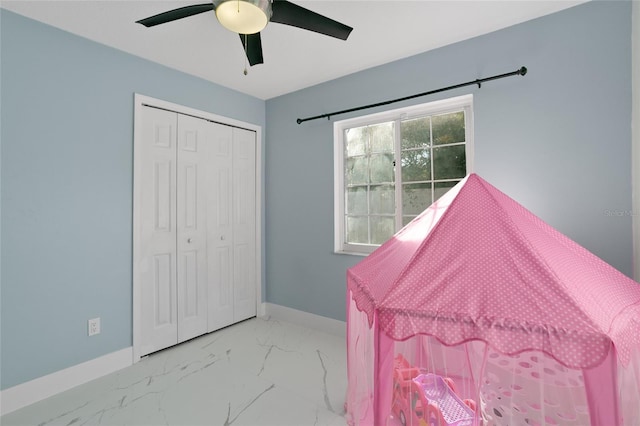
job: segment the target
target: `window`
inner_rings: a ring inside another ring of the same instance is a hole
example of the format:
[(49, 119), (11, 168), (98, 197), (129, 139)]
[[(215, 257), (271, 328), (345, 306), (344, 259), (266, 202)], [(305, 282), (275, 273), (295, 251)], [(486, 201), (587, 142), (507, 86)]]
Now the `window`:
[(335, 251), (343, 253), (368, 254), (408, 223), (463, 178), (471, 171), (473, 127), (472, 114), (472, 94), (446, 100), (340, 121), (334, 123), (335, 187)]

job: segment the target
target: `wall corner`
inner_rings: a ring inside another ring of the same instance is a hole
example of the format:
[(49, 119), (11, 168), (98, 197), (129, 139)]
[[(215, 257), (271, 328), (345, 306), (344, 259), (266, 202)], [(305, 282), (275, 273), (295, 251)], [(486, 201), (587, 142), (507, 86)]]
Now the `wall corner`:
[(633, 270), (635, 280), (640, 282), (640, 0), (633, 0), (632, 5), (632, 75), (632, 171), (632, 217), (633, 239)]

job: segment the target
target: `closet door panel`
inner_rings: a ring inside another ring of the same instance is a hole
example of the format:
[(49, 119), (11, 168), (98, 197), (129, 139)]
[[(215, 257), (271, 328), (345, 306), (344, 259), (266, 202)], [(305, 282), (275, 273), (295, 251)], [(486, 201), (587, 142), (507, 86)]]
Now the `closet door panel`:
[(171, 112), (145, 107), (143, 111), (142, 146), (139, 178), (142, 186), (139, 208), (140, 222), (138, 238), (141, 242), (138, 269), (139, 273), (141, 299), (141, 356), (177, 343), (177, 326), (176, 248), (175, 244), (176, 232), (175, 202), (176, 190), (175, 184), (177, 115)]
[(178, 318), (178, 343), (203, 334), (207, 332), (207, 278), (206, 183), (207, 156), (206, 151), (208, 134), (207, 129), (208, 121), (184, 115), (178, 115), (177, 168), (177, 256), (178, 278), (177, 282), (178, 302), (177, 308)]
[(256, 139), (255, 132), (234, 127), (233, 132), (233, 224), (233, 234), (234, 256), (233, 260), (234, 282), (234, 322), (240, 321), (256, 315), (256, 261), (255, 257), (256, 249), (255, 243), (256, 239), (255, 215), (256, 203), (255, 149)]
[(256, 132), (237, 128), (165, 109), (165, 105), (149, 106), (145, 103), (136, 104), (136, 118), (134, 156), (134, 290), (134, 358), (138, 358), (256, 315)]
[(207, 191), (208, 255), (209, 287), (209, 317), (208, 326), (210, 332), (234, 323), (233, 309), (234, 281), (234, 272), (231, 267), (234, 256), (233, 250), (232, 205), (232, 173), (233, 137), (232, 127), (211, 123), (210, 128), (212, 135), (208, 150)]

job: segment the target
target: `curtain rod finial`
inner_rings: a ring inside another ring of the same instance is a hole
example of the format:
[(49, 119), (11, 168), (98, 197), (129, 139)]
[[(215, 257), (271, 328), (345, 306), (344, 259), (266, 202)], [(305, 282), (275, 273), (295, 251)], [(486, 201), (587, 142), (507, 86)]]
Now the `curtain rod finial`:
[(520, 71), (520, 75), (522, 76), (526, 75), (528, 70), (527, 69), (526, 67), (522, 66), (519, 71)]

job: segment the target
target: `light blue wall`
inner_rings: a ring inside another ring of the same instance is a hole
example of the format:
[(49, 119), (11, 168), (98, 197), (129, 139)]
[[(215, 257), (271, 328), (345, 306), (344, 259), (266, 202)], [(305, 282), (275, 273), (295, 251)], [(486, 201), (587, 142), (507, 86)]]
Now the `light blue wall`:
[[(341, 320), (345, 318), (345, 269), (359, 261), (359, 257), (333, 254), (333, 144), (332, 121), (320, 120), (297, 125), (295, 119), (396, 98), (514, 70), (525, 64), (530, 72), (524, 77), (513, 77), (434, 96), (410, 101), (414, 104), (467, 93), (474, 93), (475, 135), (475, 171), (537, 215), (626, 274), (632, 276), (632, 218), (618, 212), (631, 212), (631, 2), (592, 2), (496, 32), (362, 72), (267, 101), (266, 204), (266, 251), (267, 301)], [(345, 119), (356, 114), (335, 117)]]
[[(75, 36), (3, 10), (0, 14), (1, 40), (1, 189), (2, 193), (1, 252), (1, 389), (6, 388), (132, 345), (132, 225), (133, 97), (136, 92), (262, 126), (265, 122), (265, 102)], [(101, 316), (102, 334), (87, 338), (87, 319)]]

